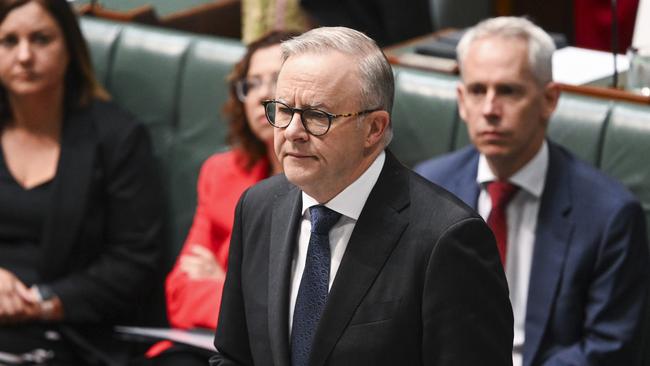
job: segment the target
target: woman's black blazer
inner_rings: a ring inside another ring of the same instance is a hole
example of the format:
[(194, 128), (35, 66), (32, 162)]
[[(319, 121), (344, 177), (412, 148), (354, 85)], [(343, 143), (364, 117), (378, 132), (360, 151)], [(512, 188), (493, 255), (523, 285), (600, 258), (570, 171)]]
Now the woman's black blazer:
[(39, 271), (42, 283), (49, 285), (62, 301), (65, 315), (64, 324), (74, 326), (123, 322), (130, 317), (152, 284), (157, 269), (161, 243), (162, 208), (160, 184), (153, 156), (150, 138), (145, 127), (111, 103), (97, 101), (87, 107), (66, 113), (61, 138), (61, 152), (53, 188), (53, 199), (43, 233)]

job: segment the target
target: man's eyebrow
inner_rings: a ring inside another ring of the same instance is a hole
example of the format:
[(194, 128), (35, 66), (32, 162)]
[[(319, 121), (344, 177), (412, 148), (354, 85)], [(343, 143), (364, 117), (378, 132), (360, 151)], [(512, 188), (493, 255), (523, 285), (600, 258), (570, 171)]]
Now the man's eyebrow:
[(467, 88), (472, 88), (481, 87), (486, 88), (486, 83), (482, 82), (469, 82), (471, 83), (466, 83), (465, 86)]
[[(497, 88), (509, 87), (507, 88), (525, 88), (525, 84), (515, 81), (511, 81), (513, 82), (498, 82), (489, 86), (495, 86)], [(488, 83), (480, 81), (476, 81), (478, 82), (474, 82), (466, 83), (465, 86), (468, 87), (489, 87)]]
[(510, 83), (497, 83), (496, 86), (497, 89), (502, 89), (506, 88), (518, 91), (524, 90), (527, 88), (524, 84), (516, 82), (512, 82)]
[(321, 101), (313, 103), (303, 105), (303, 107), (317, 109), (327, 109), (328, 107), (328, 105), (323, 102), (319, 102)]
[(302, 105), (297, 106), (283, 98), (276, 98), (276, 100), (294, 108), (305, 109), (327, 109), (328, 105), (322, 102), (306, 103), (300, 104)]

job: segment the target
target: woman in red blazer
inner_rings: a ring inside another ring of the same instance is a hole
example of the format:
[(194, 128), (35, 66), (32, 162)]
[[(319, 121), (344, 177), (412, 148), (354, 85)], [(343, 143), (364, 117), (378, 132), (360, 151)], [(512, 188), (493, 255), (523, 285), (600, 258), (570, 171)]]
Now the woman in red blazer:
[[(227, 263), (229, 245), (236, 204), (242, 192), (262, 179), (280, 172), (281, 168), (273, 149), (273, 128), (266, 119), (261, 101), (274, 98), (276, 78), (281, 66), (280, 42), (297, 34), (275, 31), (250, 44), (244, 57), (234, 68), (229, 78), (230, 86), (230, 97), (223, 109), (229, 117), (228, 143), (233, 147), (230, 151), (213, 155), (202, 166), (198, 181), (198, 203), (192, 226), (176, 263), (166, 280), (166, 290), (168, 318), (172, 327), (187, 329), (198, 328), (216, 329)], [(181, 356), (184, 365), (188, 364), (185, 351), (175, 355), (166, 352), (165, 356), (170, 364), (179, 362)], [(167, 342), (149, 350), (148, 355), (156, 354), (170, 346)], [(196, 359), (201, 364), (206, 364), (208, 358)]]

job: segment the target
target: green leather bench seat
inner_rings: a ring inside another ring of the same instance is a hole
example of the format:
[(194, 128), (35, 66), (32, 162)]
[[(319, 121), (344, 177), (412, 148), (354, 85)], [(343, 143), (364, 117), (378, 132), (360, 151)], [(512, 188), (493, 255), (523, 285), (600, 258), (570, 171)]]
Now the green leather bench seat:
[(155, 140), (162, 143), (157, 146), (163, 149), (160, 154), (164, 155), (172, 139), (172, 130), (177, 121), (178, 103), (184, 59), (192, 40), (188, 37), (167, 32), (155, 32), (137, 27), (125, 27), (117, 41), (116, 48), (113, 52), (113, 58), (110, 76), (107, 84), (116, 102), (138, 116), (142, 121), (148, 125)]
[(180, 247), (187, 234), (187, 227), (191, 223), (196, 206), (196, 180), (203, 161), (214, 152), (227, 149), (226, 139), (227, 123), (220, 111), (228, 97), (226, 78), (233, 66), (243, 55), (244, 49), (239, 42), (224, 39), (218, 42), (211, 38), (201, 36), (195, 38), (186, 55), (179, 90), (178, 113), (174, 130), (173, 151), (169, 162), (172, 167), (169, 180), (171, 204), (174, 209), (172, 217), (175, 227), (180, 228), (173, 239)]
[(92, 59), (95, 72), (99, 80), (105, 85), (107, 85), (110, 70), (113, 57), (113, 52), (116, 47), (116, 39), (120, 36), (123, 26), (121, 23), (108, 22), (89, 18), (83, 18), (80, 22), (80, 26), (83, 34), (87, 42)]
[(650, 228), (650, 107), (636, 104), (620, 103), (613, 108), (609, 122), (606, 129), (602, 149), (602, 159), (599, 167), (609, 175), (619, 180), (635, 194), (641, 202), (646, 216), (647, 227)]
[(561, 97), (556, 110), (550, 122), (547, 133), (550, 138), (566, 147), (579, 157), (596, 166), (600, 164), (600, 159), (605, 125), (608, 118), (612, 105), (609, 101), (602, 99), (596, 99), (568, 93), (563, 93)]
[(131, 24), (117, 23), (95, 18), (83, 17), (81, 21), (82, 32), (87, 40), (96, 72), (111, 94), (115, 102), (136, 116), (149, 127), (160, 169), (167, 198), (167, 217), (165, 251), (165, 268), (170, 268), (184, 240), (192, 220), (196, 203), (196, 181), (201, 164), (210, 155), (225, 148), (225, 136), (226, 126), (220, 111), (227, 98), (226, 78), (233, 65), (244, 54), (244, 47), (238, 42), (229, 39), (201, 36), (158, 28)]
[(395, 68), (395, 99), (392, 114), (394, 133), (391, 149), (399, 153), (400, 159), (406, 164), (411, 166), (427, 157), (438, 155), (452, 150), (454, 138), (459, 121), (456, 103), (456, 90), (457, 78), (453, 76), (440, 74), (440, 77), (432, 78), (428, 72), (403, 68)]

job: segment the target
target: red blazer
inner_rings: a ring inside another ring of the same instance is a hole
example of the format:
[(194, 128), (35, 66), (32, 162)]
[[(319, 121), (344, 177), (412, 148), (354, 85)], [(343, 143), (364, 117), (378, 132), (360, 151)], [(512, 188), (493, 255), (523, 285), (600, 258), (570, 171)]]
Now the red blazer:
[[(235, 207), (242, 193), (248, 188), (269, 175), (269, 163), (263, 158), (249, 170), (244, 169), (246, 158), (241, 150), (234, 150), (213, 155), (202, 166), (197, 185), (198, 195), (198, 202), (192, 226), (178, 259), (189, 251), (193, 244), (201, 245), (211, 250), (220, 265), (226, 268)], [(193, 280), (180, 270), (178, 260), (166, 280), (167, 311), (171, 327), (186, 328), (200, 327), (215, 329), (218, 317), (223, 286), (223, 281), (211, 280)]]

